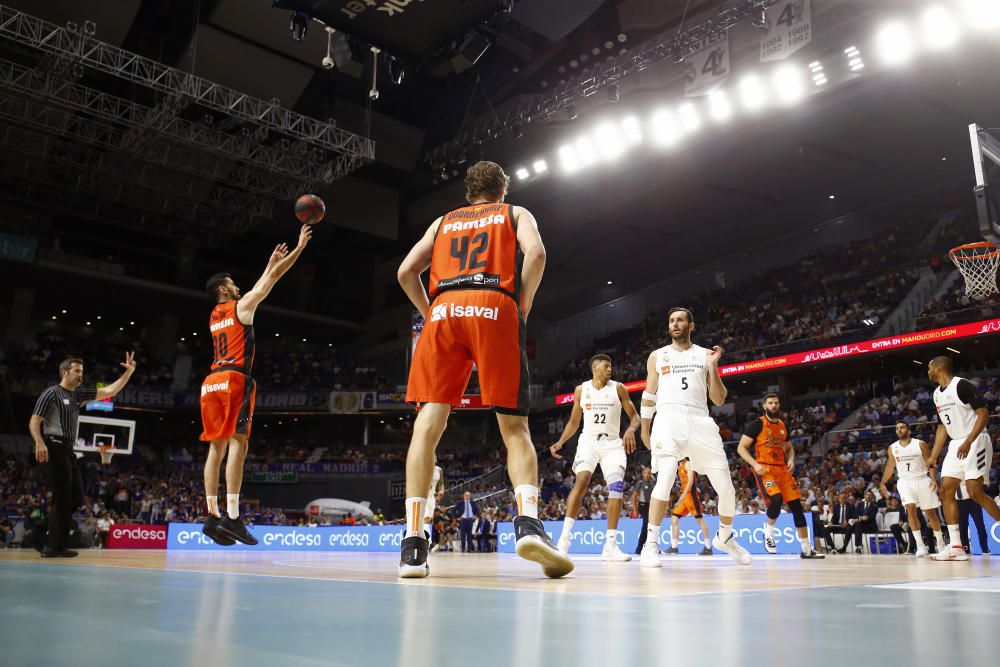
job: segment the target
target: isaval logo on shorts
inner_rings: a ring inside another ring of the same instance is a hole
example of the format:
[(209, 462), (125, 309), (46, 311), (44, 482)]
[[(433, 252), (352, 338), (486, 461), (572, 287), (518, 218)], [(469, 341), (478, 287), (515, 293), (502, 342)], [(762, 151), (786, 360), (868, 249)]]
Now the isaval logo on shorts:
[(223, 391), (228, 390), (228, 381), (220, 383), (203, 384), (201, 388), (201, 396), (217, 391)]
[(447, 310), (448, 304), (441, 304), (433, 307), (431, 316), (430, 321), (433, 322), (443, 319), (447, 318)]
[(432, 322), (449, 318), (467, 318), (474, 317), (492, 320), (498, 320), (499, 316), (499, 307), (473, 306), (464, 306), (452, 304), (441, 304), (433, 308), (430, 320)]

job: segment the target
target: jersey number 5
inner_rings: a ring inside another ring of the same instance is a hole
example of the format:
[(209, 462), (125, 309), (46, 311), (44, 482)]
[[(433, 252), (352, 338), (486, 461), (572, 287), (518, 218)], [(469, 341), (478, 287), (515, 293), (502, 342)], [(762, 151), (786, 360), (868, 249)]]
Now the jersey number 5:
[(687, 380), (687, 377), (682, 377), (681, 380), (681, 386), (682, 390), (686, 390), (689, 388)]
[(486, 267), (486, 261), (479, 258), (486, 251), (489, 241), (489, 234), (484, 231), (472, 237), (471, 242), (474, 247), (470, 250), (470, 241), (469, 237), (453, 238), (451, 242), (451, 255), (459, 260), (460, 266), (460, 270), (473, 269), (481, 269)]

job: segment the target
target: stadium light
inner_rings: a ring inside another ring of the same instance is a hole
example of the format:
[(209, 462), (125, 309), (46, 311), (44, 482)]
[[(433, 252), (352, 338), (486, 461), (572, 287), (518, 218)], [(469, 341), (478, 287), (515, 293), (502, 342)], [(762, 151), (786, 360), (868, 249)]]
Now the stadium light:
[(530, 172), (525, 167), (519, 167), (515, 172), (515, 174), (519, 180), (523, 181), (528, 179), (530, 176)]
[(796, 104), (803, 98), (804, 94), (803, 76), (800, 68), (790, 63), (786, 63), (777, 68), (774, 72), (772, 80), (777, 97), (783, 104), (788, 105)]
[(851, 70), (857, 72), (864, 68), (864, 62), (858, 49), (854, 46), (851, 46), (845, 49), (845, 54), (848, 59), (848, 65)]
[(717, 122), (726, 122), (732, 115), (732, 106), (725, 92), (717, 90), (710, 94), (708, 98), (709, 112), (712, 118)]
[(621, 123), (622, 128), (626, 141), (629, 146), (633, 146), (641, 144), (642, 140), (642, 134), (640, 122), (635, 116), (628, 116)]
[(575, 145), (579, 166), (583, 168), (589, 167), (597, 161), (597, 152), (593, 143), (588, 136), (581, 136), (576, 140)]
[(608, 120), (599, 124), (595, 129), (593, 133), (593, 138), (600, 156), (609, 161), (615, 160), (622, 156), (625, 150), (625, 145), (624, 138), (616, 125)]
[(701, 122), (693, 103), (685, 102), (678, 108), (678, 115), (680, 119), (680, 123), (685, 132), (690, 133), (697, 131), (701, 127)]
[(766, 94), (763, 86), (759, 78), (754, 74), (747, 74), (740, 82), (738, 86), (743, 107), (748, 111), (756, 111), (764, 107), (766, 100)]
[(562, 169), (570, 173), (574, 172), (580, 167), (579, 158), (575, 149), (572, 145), (566, 144), (561, 147), (558, 152)]
[(1000, 4), (994, 0), (965, 0), (965, 8), (968, 19), (973, 28), (980, 30), (985, 30), (994, 29), (1000, 26)]
[(828, 82), (822, 65), (819, 61), (815, 61), (810, 63), (809, 67), (814, 85), (819, 87), (824, 85)]
[(957, 43), (959, 35), (959, 29), (956, 21), (951, 13), (941, 5), (934, 5), (925, 9), (921, 17), (921, 29), (923, 40), (927, 47), (933, 50), (942, 50), (953, 47)]
[(655, 112), (650, 119), (651, 132), (650, 133), (654, 141), (658, 146), (667, 147), (675, 145), (680, 138), (680, 133), (677, 119), (674, 113), (668, 109), (662, 109)]
[(532, 167), (536, 175), (540, 175), (546, 173), (548, 170), (548, 166), (545, 160), (539, 159), (533, 163)]
[(900, 21), (894, 21), (884, 25), (878, 32), (876, 36), (876, 47), (881, 61), (888, 66), (892, 66), (904, 64), (914, 56), (915, 50), (913, 36), (907, 26)]

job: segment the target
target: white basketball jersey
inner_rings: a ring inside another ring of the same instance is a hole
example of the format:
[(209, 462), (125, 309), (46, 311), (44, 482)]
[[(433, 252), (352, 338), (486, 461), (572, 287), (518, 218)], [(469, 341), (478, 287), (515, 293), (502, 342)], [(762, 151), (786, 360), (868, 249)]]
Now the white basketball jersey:
[(973, 429), (976, 421), (976, 412), (970, 405), (962, 403), (957, 394), (957, 387), (962, 378), (955, 376), (945, 389), (937, 387), (933, 393), (933, 400), (939, 417), (940, 423), (944, 424), (949, 437), (953, 440), (965, 439)]
[(917, 479), (927, 477), (928, 469), (921, 448), (922, 441), (912, 438), (907, 446), (904, 446), (898, 440), (890, 446), (890, 451), (896, 462), (896, 469), (899, 479)]
[(600, 389), (595, 388), (592, 381), (586, 381), (581, 386), (581, 408), (583, 412), (583, 435), (595, 435), (602, 434), (611, 438), (620, 438), (620, 420), (622, 409), (622, 404), (617, 392), (617, 382), (609, 381)]
[(657, 394), (657, 408), (680, 406), (699, 408), (707, 412), (708, 391), (707, 372), (707, 349), (694, 344), (688, 350), (678, 351), (669, 345), (657, 350), (656, 369), (659, 374)]

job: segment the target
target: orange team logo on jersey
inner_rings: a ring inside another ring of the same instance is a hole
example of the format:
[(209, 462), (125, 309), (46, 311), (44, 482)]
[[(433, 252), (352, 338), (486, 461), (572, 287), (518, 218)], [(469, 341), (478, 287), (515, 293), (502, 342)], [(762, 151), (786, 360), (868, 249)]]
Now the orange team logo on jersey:
[(670, 369), (670, 365), (666, 364), (662, 366), (661, 367), (660, 372), (663, 376), (664, 375), (670, 374), (671, 370)]

